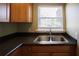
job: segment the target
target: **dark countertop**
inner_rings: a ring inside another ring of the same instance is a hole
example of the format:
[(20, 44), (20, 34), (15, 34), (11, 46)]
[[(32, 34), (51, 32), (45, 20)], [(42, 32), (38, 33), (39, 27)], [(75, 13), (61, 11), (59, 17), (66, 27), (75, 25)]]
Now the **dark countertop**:
[[(42, 34), (35, 34), (31, 33), (33, 34), (29, 33), (30, 34), (26, 33), (28, 34), (24, 33), (18, 33), (20, 34), (15, 34), (13, 35), (17, 35), (11, 38), (6, 38), (8, 39), (1, 42), (0, 43), (0, 55), (2, 56), (6, 56), (7, 55), (17, 48), (23, 44), (34, 45), (39, 45), (39, 44), (37, 44), (33, 43), (33, 40), (39, 35), (40, 35)], [(77, 41), (73, 38), (69, 36), (69, 35), (65, 33), (66, 34), (52, 34), (55, 35), (61, 35), (65, 36), (66, 39), (68, 39), (69, 43), (65, 44), (66, 45), (76, 45), (77, 43)], [(43, 44), (40, 44), (40, 46), (41, 45)], [(56, 45), (57, 45), (57, 44), (53, 44)], [(43, 33), (42, 36), (43, 35), (44, 35)], [(49, 43), (48, 45), (50, 45)], [(51, 45), (53, 45), (52, 43)], [(58, 44), (58, 45), (59, 45), (60, 44)]]

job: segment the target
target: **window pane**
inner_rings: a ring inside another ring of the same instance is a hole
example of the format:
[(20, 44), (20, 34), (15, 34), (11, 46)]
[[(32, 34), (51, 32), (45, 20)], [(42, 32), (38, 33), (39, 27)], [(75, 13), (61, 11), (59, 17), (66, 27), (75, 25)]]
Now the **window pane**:
[(44, 19), (40, 18), (38, 22), (39, 23), (39, 27), (51, 27), (51, 20), (53, 19)]
[(38, 30), (39, 30), (43, 31), (41, 30), (48, 31), (49, 31), (51, 27), (51, 30), (56, 31), (54, 30), (59, 31), (57, 30), (62, 31), (63, 29), (63, 13), (62, 6), (38, 6)]
[(45, 19), (39, 18), (38, 25), (38, 27), (40, 27), (44, 28), (42, 27), (47, 28), (45, 27), (50, 28), (62, 28), (63, 26), (63, 21), (60, 20), (62, 19)]
[(38, 13), (40, 17), (58, 17), (62, 16), (62, 7), (43, 7), (39, 6), (38, 9)]

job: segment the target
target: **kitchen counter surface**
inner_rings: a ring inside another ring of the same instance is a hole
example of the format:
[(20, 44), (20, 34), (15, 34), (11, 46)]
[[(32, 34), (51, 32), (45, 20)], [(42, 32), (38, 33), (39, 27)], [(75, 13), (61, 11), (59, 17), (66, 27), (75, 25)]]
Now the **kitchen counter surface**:
[[(35, 43), (33, 43), (33, 41), (38, 35), (41, 35), (41, 34), (32, 34), (30, 33), (28, 34), (28, 33), (27, 34), (25, 33), (24, 35), (23, 33), (19, 33), (18, 35), (16, 35), (16, 37), (13, 37), (1, 42), (0, 42), (0, 56), (5, 56), (11, 53), (13, 50), (15, 50), (16, 48), (20, 47), (22, 44), (28, 44), (28, 45), (39, 45), (39, 44), (35, 44)], [(68, 41), (70, 42), (65, 44), (65, 45), (76, 45), (77, 44), (77, 41), (73, 38), (66, 34), (55, 34), (55, 35), (62, 35), (66, 37), (66, 39), (68, 39)], [(40, 44), (40, 45), (57, 45), (57, 44)], [(20, 34), (22, 34), (20, 35)], [(63, 45), (61, 44), (61, 45)], [(59, 45), (59, 44), (58, 44)]]

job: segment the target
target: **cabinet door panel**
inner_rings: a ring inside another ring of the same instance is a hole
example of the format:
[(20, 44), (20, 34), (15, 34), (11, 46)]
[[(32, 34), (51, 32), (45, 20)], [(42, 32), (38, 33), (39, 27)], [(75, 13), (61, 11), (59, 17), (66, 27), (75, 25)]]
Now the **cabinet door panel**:
[(11, 22), (32, 22), (32, 4), (28, 3), (13, 3), (15, 4), (11, 4)]

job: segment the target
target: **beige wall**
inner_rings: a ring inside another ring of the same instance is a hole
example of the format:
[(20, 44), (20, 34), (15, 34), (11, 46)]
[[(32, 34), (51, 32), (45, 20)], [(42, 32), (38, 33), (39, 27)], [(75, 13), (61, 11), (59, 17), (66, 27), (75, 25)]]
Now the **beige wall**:
[[(79, 4), (67, 4), (66, 9), (66, 19), (67, 23), (66, 21), (67, 25), (66, 23), (67, 29), (67, 33), (73, 37), (77, 39), (78, 46), (78, 50), (79, 50)], [(79, 51), (76, 52), (78, 52), (78, 56), (79, 55)]]

